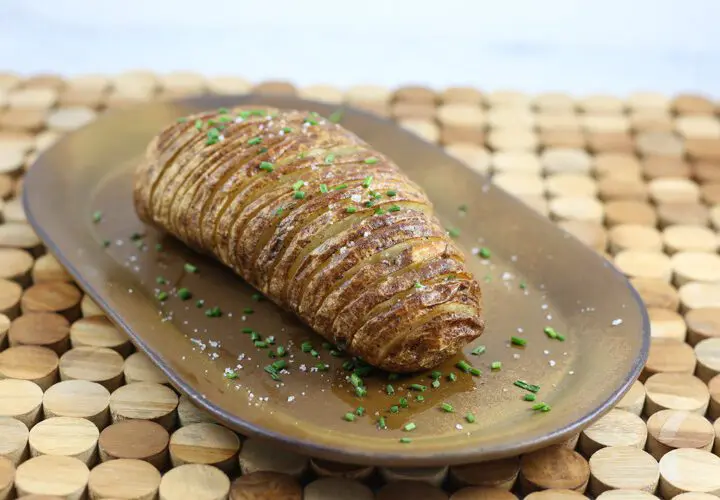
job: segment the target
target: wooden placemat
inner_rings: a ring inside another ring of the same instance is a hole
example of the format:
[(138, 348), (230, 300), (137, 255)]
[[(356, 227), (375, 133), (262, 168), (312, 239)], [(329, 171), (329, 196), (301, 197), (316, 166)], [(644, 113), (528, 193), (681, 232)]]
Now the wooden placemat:
[[(68, 78), (47, 74), (24, 78), (0, 71), (0, 498), (67, 498), (287, 500), (424, 499), (455, 500), (601, 498), (677, 498), (687, 500), (720, 497), (720, 238), (720, 105), (704, 95), (667, 96), (645, 91), (621, 99), (611, 95), (573, 96), (557, 93), (538, 95), (457, 87), (437, 90), (416, 86), (389, 89), (365, 84), (342, 90), (327, 85), (299, 88), (286, 81), (251, 82), (239, 77), (208, 78), (187, 72), (159, 75), (146, 71)], [(631, 279), (649, 309), (652, 332), (651, 355), (640, 379), (615, 409), (570, 441), (524, 456), (481, 464), (420, 469), (349, 466), (280, 451), (271, 444), (239, 436), (219, 424), (169, 387), (165, 378), (75, 285), (27, 224), (20, 201), (23, 175), (37, 155), (64, 134), (90, 122), (106, 109), (202, 93), (241, 93), (250, 91), (296, 93), (306, 98), (359, 107), (393, 119), (426, 140), (440, 144), (470, 168), (492, 175), (492, 180), (608, 258)]]

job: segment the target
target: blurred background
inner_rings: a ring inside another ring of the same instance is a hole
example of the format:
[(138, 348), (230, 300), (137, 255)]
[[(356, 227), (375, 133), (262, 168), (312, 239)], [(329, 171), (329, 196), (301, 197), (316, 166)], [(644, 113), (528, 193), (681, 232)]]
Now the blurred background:
[(714, 94), (720, 85), (720, 33), (717, 28), (720, 6), (718, 0), (545, 0), (483, 1), (461, 0), (364, 0), (358, 3), (328, 0), (298, 0), (250, 1), (127, 0), (119, 2), (88, 0), (39, 0), (20, 2), (0, 0), (0, 68), (26, 74), (49, 72), (71, 75), (86, 73), (114, 73), (143, 67), (159, 72), (189, 70), (211, 75), (238, 74), (252, 81), (275, 78), (289, 79), (300, 85), (326, 83), (338, 86), (366, 83), (394, 86), (411, 82), (430, 86), (471, 85), (486, 89), (508, 88), (529, 92), (560, 90), (578, 95), (595, 92), (625, 94), (642, 89), (670, 93), (689, 91)]

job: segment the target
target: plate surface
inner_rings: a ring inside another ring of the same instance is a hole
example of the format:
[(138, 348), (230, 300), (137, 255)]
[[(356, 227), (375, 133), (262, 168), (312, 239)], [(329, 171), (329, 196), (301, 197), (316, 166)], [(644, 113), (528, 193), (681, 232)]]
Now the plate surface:
[[(174, 386), (227, 425), (246, 435), (275, 439), (287, 447), (309, 455), (346, 462), (403, 466), (465, 463), (520, 454), (569, 437), (610, 409), (640, 373), (649, 349), (649, 323), (638, 295), (612, 266), (569, 235), (434, 146), (397, 127), (394, 123), (355, 110), (345, 110), (342, 124), (394, 159), (412, 179), (423, 185), (444, 224), (459, 229), (458, 241), (468, 254), (469, 266), (483, 286), (487, 325), (486, 333), (455, 358), (437, 369), (443, 373), (439, 388), (433, 388), (427, 373), (388, 382), (386, 374), (364, 376), (369, 395), (356, 398), (342, 365), (348, 358), (332, 356), (319, 337), (268, 301), (253, 301), (253, 290), (224, 267), (141, 225), (130, 202), (133, 165), (153, 135), (166, 124), (190, 112), (245, 103), (311, 110), (329, 116), (336, 108), (291, 97), (249, 95), (195, 98), (109, 113), (90, 126), (67, 137), (38, 159), (25, 178), (24, 199), (28, 216), (39, 235), (95, 301), (169, 377)], [(273, 381), (262, 368), (272, 361), (266, 350), (256, 348), (244, 328), (250, 328), (286, 347), (289, 373)], [(528, 392), (512, 384), (519, 379), (541, 386), (536, 399), (552, 406), (549, 412), (533, 411), (523, 396)], [(483, 371), (478, 377), (461, 372), (454, 366), (462, 358)], [(567, 337), (564, 342), (547, 338), (542, 329), (550, 325)], [(192, 300), (182, 301), (174, 295), (175, 288), (186, 287), (194, 294)], [(421, 403), (408, 387), (412, 382), (427, 386)], [(342, 417), (362, 405), (366, 414), (349, 423)], [(489, 260), (470, 254), (480, 246), (492, 251)], [(304, 341), (311, 341), (319, 358), (299, 348)], [(375, 415), (385, 415), (388, 430), (378, 430)], [(510, 336), (526, 338), (526, 347), (511, 346)], [(207, 317), (206, 309), (219, 306), (223, 317)], [(225, 369), (238, 367), (236, 380), (224, 377)], [(406, 396), (409, 408), (388, 412)], [(154, 296), (165, 289), (171, 298), (162, 304)], [(186, 261), (197, 266), (199, 273), (184, 272)], [(454, 413), (441, 411), (441, 403), (451, 403)], [(470, 353), (480, 344), (487, 348), (482, 355)], [(501, 371), (489, 369), (493, 361), (502, 361)], [(317, 363), (330, 365), (326, 372), (314, 369)], [(95, 210), (104, 214), (99, 222), (92, 222)], [(477, 418), (475, 424), (465, 421), (469, 411)], [(409, 432), (402, 428), (411, 421), (417, 428)], [(392, 383), (395, 395), (387, 395), (386, 384)], [(452, 372), (458, 376), (454, 383), (446, 377)], [(169, 284), (156, 284), (161, 275)]]

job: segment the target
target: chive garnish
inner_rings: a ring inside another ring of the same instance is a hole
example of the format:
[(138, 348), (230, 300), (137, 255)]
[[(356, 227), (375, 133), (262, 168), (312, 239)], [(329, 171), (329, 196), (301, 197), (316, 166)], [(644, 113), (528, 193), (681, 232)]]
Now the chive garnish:
[(511, 338), (511, 344), (513, 345), (520, 346), (524, 346), (527, 344), (527, 340), (523, 338), (519, 337), (513, 336)]
[(389, 410), (390, 410), (391, 413), (398, 413), (399, 411), (399, 407), (396, 405), (392, 405), (394, 406), (391, 406)]
[(262, 138), (260, 137), (257, 137), (250, 139), (248, 142), (249, 145), (256, 145), (261, 143), (262, 142)]
[(365, 409), (362, 407), (358, 407), (355, 412), (357, 416), (363, 416), (365, 412)]
[(205, 311), (205, 315), (208, 317), (220, 317), (222, 314), (221, 309), (217, 306), (214, 307), (209, 309)]
[(469, 371), (471, 375), (475, 376), (479, 376), (483, 373), (478, 368), (472, 367), (471, 367)]
[(300, 188), (304, 186), (304, 182), (303, 180), (299, 180), (292, 184), (292, 190), (295, 191), (299, 190)]
[(321, 184), (319, 188), (321, 193), (328, 193), (328, 188), (326, 184)]
[(284, 357), (286, 354), (286, 350), (284, 346), (278, 346), (276, 349), (276, 355), (279, 357)]
[(442, 403), (441, 405), (441, 409), (445, 412), (452, 413), (450, 412), (454, 412), (454, 409), (452, 405), (448, 403)]
[(162, 251), (163, 249), (163, 248), (162, 244), (158, 243), (156, 243), (155, 246), (155, 250), (158, 251)]
[(367, 396), (367, 389), (364, 387), (356, 387), (355, 390), (356, 395), (359, 397), (364, 397), (366, 394)]
[(427, 386), (415, 383), (409, 385), (409, 389), (410, 389), (418, 391), (423, 392), (427, 390)]
[(363, 382), (361, 378), (355, 373), (352, 373), (349, 378), (351, 384), (355, 387), (359, 387), (363, 386)]
[(430, 378), (434, 380), (440, 379), (442, 377), (442, 373), (441, 372), (436, 370), (437, 371), (432, 371), (430, 374)]
[(238, 377), (238, 375), (236, 371), (232, 369), (226, 369), (224, 376), (226, 379), (230, 379), (230, 380), (239, 378)]
[(369, 157), (364, 160), (364, 163), (370, 165), (378, 163), (379, 160), (375, 157)]
[(519, 284), (520, 289), (525, 290), (527, 288), (527, 284), (523, 281)]
[(305, 195), (305, 192), (301, 191), (295, 191), (293, 197), (296, 199), (304, 199)]
[(518, 387), (529, 391), (533, 393), (537, 393), (540, 389), (540, 386), (536, 385), (530, 384), (522, 380), (517, 380), (512, 384)]
[(251, 341), (254, 341), (261, 340), (261, 338), (260, 334), (254, 331), (252, 332), (251, 333)]
[(495, 361), (491, 363), (491, 369), (495, 371), (501, 370), (502, 366), (502, 363), (499, 361)]
[(486, 350), (486, 348), (484, 345), (480, 345), (473, 349), (471, 352), (472, 355), (479, 355), (483, 354)]
[(462, 214), (467, 213), (468, 208), (467, 205), (463, 204), (461, 204), (458, 208), (459, 212), (464, 213)]
[(304, 123), (306, 123), (310, 125), (318, 125), (318, 124), (317, 120), (307, 117), (309, 118), (305, 118)]
[(167, 284), (167, 280), (163, 277), (162, 276), (158, 276), (157, 278), (156, 276), (156, 282), (158, 285), (162, 285)]
[(259, 293), (255, 293), (251, 295), (251, 299), (254, 301), (258, 302), (263, 300), (263, 295)]
[(157, 295), (158, 300), (162, 302), (168, 299), (168, 295), (167, 292), (163, 291), (160, 291)]
[(307, 353), (313, 350), (312, 344), (310, 341), (306, 341), (301, 344), (301, 351)]
[(242, 333), (247, 334), (251, 334), (253, 333), (253, 329), (248, 327), (242, 328)]
[(272, 363), (273, 368), (274, 368), (278, 371), (282, 370), (283, 369), (287, 366), (287, 362), (284, 360), (277, 360)]
[(466, 421), (469, 423), (475, 423), (476, 419), (474, 415), (471, 413), (467, 413), (465, 417)]
[(179, 123), (183, 123), (187, 122), (187, 118), (185, 117), (181, 117), (177, 119), (178, 124)]
[(434, 388), (439, 388), (440, 386), (440, 380), (438, 379), (432, 381), (431, 386)]
[(109, 247), (111, 244), (110, 240), (105, 239), (105, 240), (102, 241), (102, 246), (105, 248)]
[(472, 368), (466, 361), (462, 360), (457, 363), (456, 362), (456, 367), (466, 373), (469, 373), (471, 368)]
[(276, 215), (278, 216), (282, 214), (284, 209), (283, 207), (279, 207), (275, 212), (275, 216)]
[(95, 223), (97, 223), (101, 221), (103, 215), (101, 211), (94, 211), (92, 215), (92, 221)]
[(417, 427), (415, 423), (411, 422), (409, 422), (403, 426), (403, 428), (406, 432), (410, 432), (416, 429)]
[(417, 394), (419, 395), (416, 395), (416, 401), (421, 402), (425, 401), (424, 400), (424, 398), (421, 394)]
[(311, 356), (318, 358), (319, 356), (319, 352), (314, 349), (313, 348), (310, 352)]
[(481, 247), (478, 252), (478, 255), (483, 258), (485, 259), (489, 259), (491, 257), (491, 253), (489, 249), (485, 247)]
[(457, 377), (455, 373), (453, 372), (451, 372), (447, 377), (449, 381), (454, 382), (456, 381)]
[(197, 308), (202, 308), (204, 306), (205, 302), (203, 299), (198, 299), (200, 300), (197, 300), (195, 305), (196, 305)]
[(259, 169), (263, 170), (267, 172), (273, 172), (274, 168), (273, 164), (269, 162), (264, 161), (260, 163), (259, 168)]
[(397, 195), (397, 192), (394, 190), (388, 190), (386, 193), (387, 196), (392, 197), (393, 197)]
[(203, 124), (202, 120), (198, 119), (197, 119), (194, 124), (194, 127), (198, 130), (200, 130), (202, 128)]
[(346, 212), (349, 213), (355, 213), (357, 212), (357, 208), (352, 206), (350, 206), (346, 208)]
[(390, 384), (389, 383), (386, 387), (386, 393), (391, 396), (395, 394), (395, 392), (394, 387)]
[(266, 341), (259, 340), (254, 342), (254, 346), (257, 348), (267, 348), (268, 346), (268, 345)]
[(401, 438), (400, 438), (399, 442), (404, 444), (408, 444), (412, 442), (413, 441), (409, 438), (407, 437), (403, 437)]
[(377, 215), (383, 215), (385, 212), (385, 210), (381, 208), (378, 207), (375, 211), (374, 214)]
[(416, 281), (414, 284), (414, 288), (416, 289), (420, 289), (425, 287), (420, 283), (421, 282)]
[(177, 292), (177, 296), (182, 300), (189, 300), (192, 296), (191, 292), (186, 288), (180, 288)]
[(551, 408), (547, 403), (541, 402), (543, 403), (539, 403), (532, 406), (532, 410), (536, 411), (547, 412), (551, 410)]
[(184, 270), (189, 273), (196, 273), (197, 271), (197, 267), (194, 265), (189, 263), (185, 263), (184, 266)]
[(408, 398), (402, 397), (399, 399), (399, 403), (402, 408), (407, 408), (409, 405), (407, 399)]
[(285, 133), (289, 133), (293, 131), (293, 129), (289, 127), (285, 127), (281, 130)]
[(324, 162), (326, 164), (332, 164), (335, 158), (335, 155), (333, 154), (329, 154), (325, 157)]
[(336, 190), (340, 190), (344, 189), (348, 187), (348, 184), (344, 183), (339, 185), (332, 189)]
[(392, 205), (392, 206), (388, 208), (388, 212), (396, 212), (401, 210), (400, 206), (396, 205)]
[(249, 315), (254, 313), (254, 310), (251, 308), (244, 308), (243, 310), (243, 314)]
[(362, 187), (367, 188), (369, 188), (373, 179), (373, 176), (369, 176), (365, 178), (362, 183)]
[(532, 393), (526, 393), (523, 398), (526, 401), (535, 401), (536, 399), (536, 395)]
[(385, 418), (382, 416), (381, 415), (378, 419), (378, 423), (377, 421), (378, 428), (383, 429), (387, 429), (387, 424), (386, 426)]
[(280, 377), (275, 368), (271, 365), (268, 365), (264, 367), (264, 371), (265, 371), (270, 374), (271, 378), (274, 380), (280, 380)]
[(355, 419), (355, 414), (349, 412), (344, 415), (344, 419), (349, 422), (353, 422)]
[(318, 362), (315, 366), (318, 370), (319, 371), (326, 371), (329, 369), (329, 365), (325, 363), (321, 362), (319, 364)]
[(452, 238), (456, 238), (460, 236), (460, 230), (456, 228), (452, 227), (447, 229), (448, 235)]

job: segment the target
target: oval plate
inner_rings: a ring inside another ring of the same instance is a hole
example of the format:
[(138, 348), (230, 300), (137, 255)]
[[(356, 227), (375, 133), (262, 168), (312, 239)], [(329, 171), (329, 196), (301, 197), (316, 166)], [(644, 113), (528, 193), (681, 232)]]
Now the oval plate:
[[(459, 230), (458, 243), (468, 252), (469, 266), (483, 286), (487, 324), (486, 334), (437, 370), (443, 372), (436, 389), (427, 373), (389, 382), (386, 375), (367, 375), (368, 396), (357, 398), (342, 366), (347, 358), (333, 356), (320, 338), (268, 301), (253, 301), (253, 290), (224, 267), (143, 226), (135, 216), (131, 198), (132, 169), (148, 142), (165, 124), (192, 112), (244, 103), (310, 110), (329, 116), (336, 108), (287, 96), (204, 96), (109, 113), (93, 124), (64, 138), (33, 165), (25, 180), (24, 201), (29, 220), (49, 248), (73, 275), (79, 284), (167, 375), (175, 387), (220, 421), (246, 435), (269, 438), (302, 453), (326, 459), (365, 464), (414, 466), (465, 463), (521, 454), (572, 436), (612, 407), (638, 376), (648, 354), (649, 322), (638, 295), (614, 267), (553, 224), (440, 150), (388, 121), (346, 108), (342, 124), (394, 159), (410, 177), (424, 187), (444, 224)], [(246, 327), (287, 348), (288, 373), (275, 382), (263, 368), (272, 360), (267, 349), (256, 348)], [(552, 407), (550, 412), (533, 411), (516, 379), (541, 386), (536, 399)], [(483, 371), (475, 377), (454, 367), (461, 358)], [(549, 325), (566, 336), (565, 342), (548, 338), (542, 331)], [(193, 294), (192, 300), (181, 301), (172, 290), (186, 286)], [(490, 260), (470, 255), (472, 249), (482, 246), (492, 251)], [(348, 423), (343, 416), (362, 405), (365, 414)], [(161, 290), (169, 291), (171, 298), (161, 305), (155, 296)], [(511, 346), (512, 335), (527, 339), (525, 347)], [(223, 317), (207, 317), (206, 309), (220, 307)], [(428, 387), (422, 394), (408, 389), (411, 382)], [(376, 428), (377, 415), (385, 415), (386, 431)], [(317, 353), (303, 352), (300, 345), (309, 340)], [(184, 272), (186, 261), (198, 266), (199, 273)], [(227, 367), (238, 370), (235, 380), (224, 377)], [(442, 402), (453, 406), (454, 413), (440, 410)], [(93, 212), (102, 211), (102, 221), (93, 222)], [(489, 368), (495, 360), (503, 363), (500, 371)], [(479, 345), (485, 346), (484, 354), (472, 355)], [(394, 395), (388, 396), (386, 384), (393, 383)], [(157, 285), (157, 276), (163, 276), (169, 284)], [(410, 421), (417, 427), (411, 432), (403, 429)], [(475, 415), (475, 423), (466, 422), (467, 413)], [(457, 381), (447, 380), (452, 371)], [(397, 404), (399, 413), (388, 411)]]

